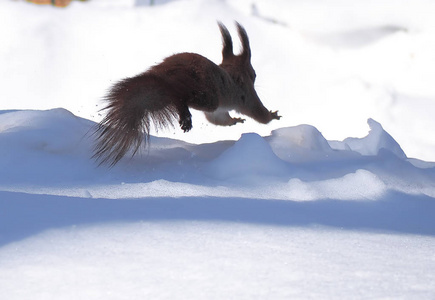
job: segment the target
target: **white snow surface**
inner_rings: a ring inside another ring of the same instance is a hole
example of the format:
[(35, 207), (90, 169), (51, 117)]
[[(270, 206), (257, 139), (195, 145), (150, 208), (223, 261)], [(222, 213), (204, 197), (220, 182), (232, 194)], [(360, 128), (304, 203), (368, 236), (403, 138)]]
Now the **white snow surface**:
[[(65, 9), (6, 0), (0, 3), (0, 77), (3, 83), (0, 92), (0, 299), (435, 299), (435, 126), (435, 38), (434, 2), (428, 0), (398, 1), (291, 0), (219, 1), (191, 0), (157, 1), (153, 8), (138, 0), (94, 0), (84, 3), (74, 1)], [(184, 51), (197, 52), (219, 63), (221, 46), (216, 20), (225, 22), (237, 41), (232, 20), (243, 23), (250, 37), (259, 94), (267, 108), (279, 110), (283, 118), (266, 126), (251, 121), (231, 127), (218, 127), (208, 124), (200, 112), (193, 112), (193, 130), (185, 135), (179, 128), (153, 133), (150, 146), (132, 158), (128, 155), (114, 167), (99, 166), (91, 159), (94, 123), (99, 121), (103, 95), (116, 80), (137, 74), (171, 54)]]

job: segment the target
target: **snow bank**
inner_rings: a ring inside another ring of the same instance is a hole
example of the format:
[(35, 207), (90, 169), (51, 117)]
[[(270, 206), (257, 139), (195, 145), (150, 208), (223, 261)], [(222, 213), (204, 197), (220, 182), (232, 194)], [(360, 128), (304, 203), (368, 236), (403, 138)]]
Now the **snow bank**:
[(89, 159), (91, 152), (91, 145), (87, 135), (94, 123), (77, 117), (65, 109), (54, 109), (46, 111), (8, 111), (0, 113), (0, 152), (2, 157), (1, 162), (0, 175), (3, 184), (8, 183), (32, 183), (63, 182), (76, 179), (86, 180), (95, 172), (89, 173), (94, 167)]
[(50, 153), (64, 153), (76, 151), (80, 145), (79, 141), (85, 138), (84, 132), (90, 129), (93, 123), (75, 116), (69, 111), (60, 108), (46, 111), (12, 111), (0, 112), (0, 131), (2, 134), (2, 138), (15, 137), (14, 141), (3, 142), (4, 144), (16, 150), (23, 148), (38, 150)]
[[(220, 142), (209, 144), (191, 144), (173, 139), (152, 137), (150, 147), (132, 158), (128, 155), (111, 170), (104, 166), (98, 167), (91, 158), (93, 145), (92, 129), (95, 123), (75, 116), (63, 108), (45, 111), (6, 111), (0, 114), (0, 143), (1, 147), (0, 174), (4, 190), (20, 191), (17, 186), (26, 186), (22, 191), (82, 197), (139, 198), (145, 195), (178, 197), (189, 196), (231, 196), (258, 198), (304, 200), (333, 199), (379, 199), (390, 190), (398, 190), (408, 193), (424, 190), (427, 195), (434, 195), (433, 166), (429, 163), (410, 164), (400, 147), (379, 123), (369, 119), (371, 130), (365, 139), (346, 139), (342, 142), (327, 141), (315, 127), (307, 125), (283, 128), (273, 131), (271, 135), (263, 138), (257, 134), (245, 134), (237, 141)], [(38, 188), (30, 188), (35, 184), (42, 185)], [(407, 182), (407, 188), (403, 188), (403, 182)]]

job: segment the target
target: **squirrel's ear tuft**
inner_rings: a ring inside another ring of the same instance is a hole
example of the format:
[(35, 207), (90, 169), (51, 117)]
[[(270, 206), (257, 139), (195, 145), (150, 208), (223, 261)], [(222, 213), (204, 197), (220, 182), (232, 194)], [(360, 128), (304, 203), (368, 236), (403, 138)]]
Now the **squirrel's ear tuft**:
[(233, 56), (234, 56), (233, 52), (233, 48), (232, 39), (230, 34), (227, 28), (220, 22), (218, 22), (218, 25), (222, 35), (223, 47), (222, 52), (223, 58), (224, 60)]
[(240, 55), (242, 58), (248, 62), (250, 62), (251, 56), (251, 51), (248, 36), (246, 31), (243, 26), (236, 22), (237, 29), (238, 31), (239, 37), (241, 41), (243, 49), (241, 54)]

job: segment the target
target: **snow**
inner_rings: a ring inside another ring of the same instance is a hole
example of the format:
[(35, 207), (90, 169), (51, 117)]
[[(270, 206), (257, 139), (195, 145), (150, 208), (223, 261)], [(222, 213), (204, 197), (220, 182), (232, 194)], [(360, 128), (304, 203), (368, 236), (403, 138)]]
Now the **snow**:
[[(305, 299), (370, 298), (431, 299), (435, 297), (435, 140), (434, 39), (433, 3), (427, 0), (414, 1), (412, 7), (405, 1), (353, 1), (335, 0), (321, 1), (243, 1), (163, 0), (150, 7), (143, 1), (94, 0), (84, 3), (73, 1), (67, 9), (33, 5), (20, 1), (1, 1), (0, 77), (3, 83), (0, 95), (0, 299), (141, 299), (145, 298), (234, 299)], [(150, 147), (133, 157), (127, 156), (111, 169), (92, 161), (93, 127), (100, 118), (101, 99), (108, 87), (122, 77), (134, 75), (175, 52), (188, 51), (200, 53), (219, 63), (221, 42), (215, 19), (225, 22), (236, 39), (233, 20), (243, 23), (250, 37), (259, 94), (268, 109), (279, 109), (282, 119), (265, 126), (249, 120), (232, 128), (209, 125), (200, 112), (193, 112), (193, 130), (186, 135), (177, 128), (152, 134)]]
[[(354, 151), (356, 151), (364, 155), (377, 155), (381, 149), (387, 149), (393, 153), (397, 156), (401, 158), (406, 158), (406, 155), (403, 151), (398, 143), (386, 132), (385, 132), (380, 124), (372, 119), (368, 119), (368, 124), (371, 130), (367, 136), (363, 138), (347, 138), (343, 141), (344, 147)], [(336, 146), (340, 143), (335, 143)]]

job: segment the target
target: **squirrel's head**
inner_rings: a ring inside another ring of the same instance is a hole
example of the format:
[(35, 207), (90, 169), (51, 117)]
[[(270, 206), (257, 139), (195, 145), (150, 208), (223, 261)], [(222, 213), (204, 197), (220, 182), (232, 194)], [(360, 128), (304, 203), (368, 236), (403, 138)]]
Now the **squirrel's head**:
[(245, 29), (240, 24), (236, 22), (239, 37), (241, 41), (242, 49), (241, 53), (239, 55), (235, 55), (233, 51), (233, 45), (231, 36), (227, 28), (223, 24), (219, 22), (218, 25), (222, 35), (223, 46), (222, 53), (223, 59), (220, 66), (227, 71), (239, 87), (246, 91), (255, 92), (254, 85), (256, 74), (251, 64), (251, 51), (248, 36)]

